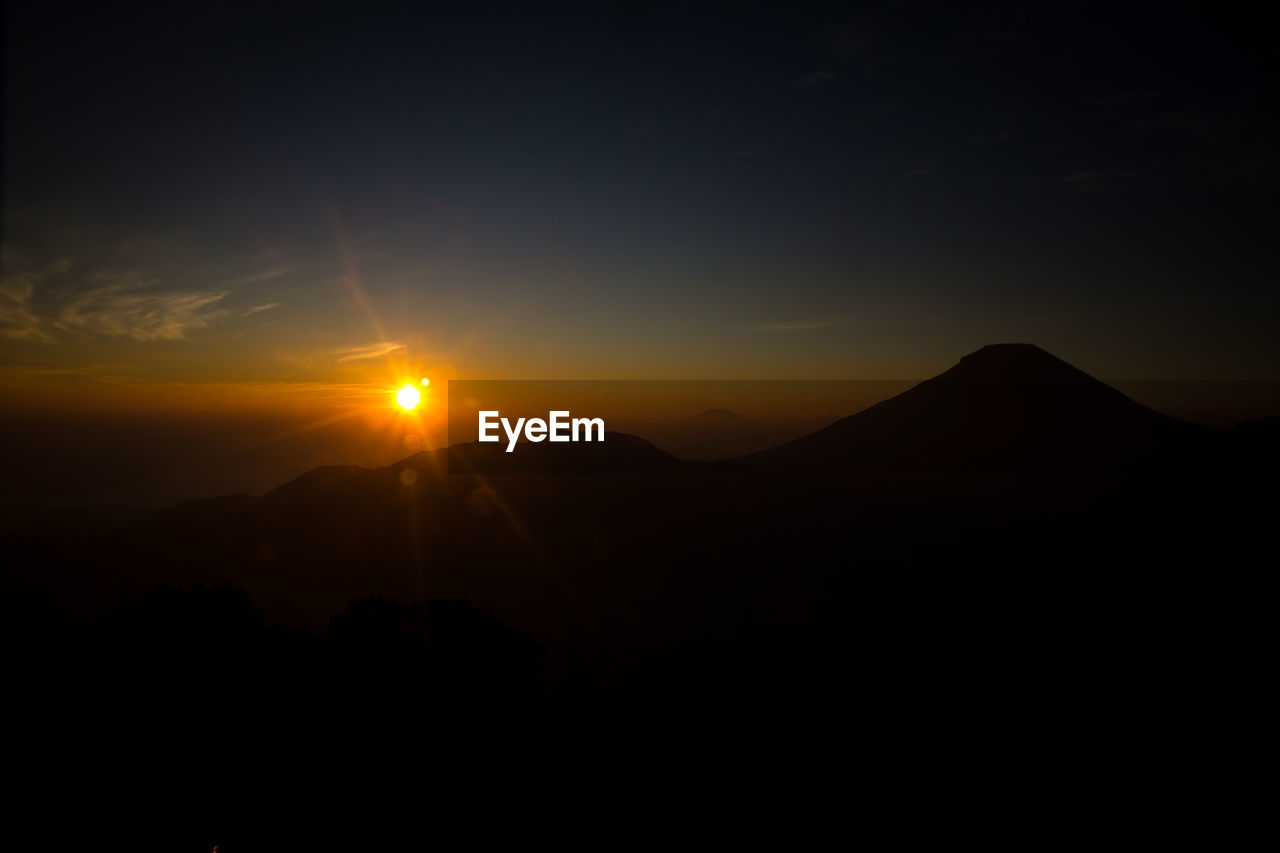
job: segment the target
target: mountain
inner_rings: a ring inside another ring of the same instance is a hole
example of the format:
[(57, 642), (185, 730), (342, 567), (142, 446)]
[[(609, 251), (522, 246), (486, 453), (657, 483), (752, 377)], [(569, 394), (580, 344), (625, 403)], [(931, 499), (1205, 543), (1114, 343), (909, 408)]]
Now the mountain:
[(505, 442), (482, 444), (478, 442), (453, 445), (447, 451), (448, 466), (451, 473), (512, 474), (642, 474), (670, 472), (680, 468), (683, 464), (673, 456), (659, 449), (646, 439), (624, 433), (606, 431), (603, 442), (558, 443), (521, 441), (513, 452), (507, 453)]
[(747, 419), (742, 415), (724, 408), (711, 408), (689, 418), (687, 422), (691, 424), (715, 424), (738, 423)]
[(966, 355), (951, 369), (885, 401), (812, 434), (737, 461), (762, 468), (827, 469), (863, 475), (916, 477), (1036, 475), (1110, 471), (1159, 462), (1180, 451), (1197, 451), (1209, 441), (1214, 431), (1156, 413), (1046, 351), (1030, 344), (996, 344)]

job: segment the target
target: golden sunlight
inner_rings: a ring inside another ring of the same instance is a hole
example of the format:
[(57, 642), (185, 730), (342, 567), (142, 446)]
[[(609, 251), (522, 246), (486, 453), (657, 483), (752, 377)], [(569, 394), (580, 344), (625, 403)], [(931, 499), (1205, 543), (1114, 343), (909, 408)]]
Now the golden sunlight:
[(412, 385), (407, 384), (399, 389), (396, 393), (396, 400), (399, 405), (407, 411), (412, 410), (417, 407), (421, 399), (421, 395), (418, 389)]

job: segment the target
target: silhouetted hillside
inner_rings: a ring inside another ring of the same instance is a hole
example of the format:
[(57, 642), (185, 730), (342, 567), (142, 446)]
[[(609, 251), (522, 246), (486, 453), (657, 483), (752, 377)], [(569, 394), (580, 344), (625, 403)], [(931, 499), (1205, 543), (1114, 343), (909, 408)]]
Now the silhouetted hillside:
[(447, 449), (448, 469), (454, 473), (521, 474), (643, 474), (667, 472), (681, 468), (681, 462), (645, 439), (623, 433), (605, 432), (603, 441), (554, 443), (521, 441), (512, 452), (507, 452), (507, 442), (456, 444)]
[(986, 476), (1095, 473), (1170, 461), (1175, 453), (1201, 451), (1213, 432), (1156, 413), (1035, 346), (1024, 344), (990, 345), (964, 357), (955, 367), (899, 395), (839, 421), (814, 434), (740, 459), (742, 463), (763, 467), (834, 470), (863, 475), (923, 477)]
[(687, 423), (707, 423), (718, 424), (739, 422), (745, 420), (744, 416), (730, 410), (722, 408), (712, 408), (699, 413), (689, 418)]

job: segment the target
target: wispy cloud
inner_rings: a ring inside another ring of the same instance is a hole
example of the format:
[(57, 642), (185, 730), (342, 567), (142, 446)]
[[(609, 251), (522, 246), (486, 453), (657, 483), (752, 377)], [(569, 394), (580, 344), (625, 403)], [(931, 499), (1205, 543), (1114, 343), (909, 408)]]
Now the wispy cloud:
[(47, 341), (51, 339), (43, 327), (43, 323), (31, 308), (31, 299), (35, 287), (30, 281), (19, 279), (0, 284), (0, 337), (15, 340)]
[[(6, 275), (0, 282), (0, 337), (15, 340), (48, 342), (53, 340), (47, 325), (37, 312), (33, 304), (36, 286), (48, 279), (67, 274), (71, 268), (72, 262), (70, 258), (64, 258), (32, 270), (20, 270)], [(10, 266), (10, 259), (6, 257), (6, 266)]]
[[(226, 287), (202, 290), (166, 290), (136, 271), (100, 272), (68, 278), (73, 265), (70, 257), (41, 265), (21, 265), (7, 252), (5, 276), (0, 280), (0, 338), (49, 343), (74, 335), (101, 335), (125, 338), (144, 343), (187, 338), (191, 333), (231, 317), (246, 317), (278, 307), (280, 302), (267, 302), (240, 309), (226, 308), (225, 301), (232, 291)], [(286, 272), (283, 268), (259, 274), (243, 281), (271, 279)]]
[(231, 314), (227, 309), (219, 307), (230, 291), (212, 291), (166, 292), (149, 289), (153, 283), (143, 281), (134, 272), (117, 275), (97, 277), (112, 282), (77, 295), (62, 311), (52, 325), (64, 331), (78, 331), (128, 338), (141, 342), (182, 339), (191, 331), (203, 328)]
[(336, 362), (340, 364), (352, 361), (377, 358), (404, 348), (404, 344), (393, 341), (380, 341), (359, 346), (340, 349), (332, 351), (331, 355), (336, 356)]
[(278, 307), (282, 304), (278, 302), (272, 302), (252, 307), (244, 311), (241, 316), (247, 317), (260, 312), (269, 310)]
[(234, 287), (258, 283), (279, 278), (288, 274), (293, 270), (289, 267), (281, 266), (268, 269), (226, 282), (226, 286), (230, 287)]

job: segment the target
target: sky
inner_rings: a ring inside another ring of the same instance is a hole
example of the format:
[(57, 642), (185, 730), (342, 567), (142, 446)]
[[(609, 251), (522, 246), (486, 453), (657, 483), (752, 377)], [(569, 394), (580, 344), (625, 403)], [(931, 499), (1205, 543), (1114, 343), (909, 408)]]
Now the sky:
[(403, 378), (924, 379), (986, 343), (1027, 340), (1104, 379), (1280, 379), (1274, 198), (1280, 178), (1273, 36), (1241, 9), (1214, 15), (1164, 4), (1054, 6), (886, 3), (670, 5), (414, 4), (300, 2), (139, 6), (10, 3), (5, 30), (0, 386), (13, 407), (267, 408), (373, 399)]

